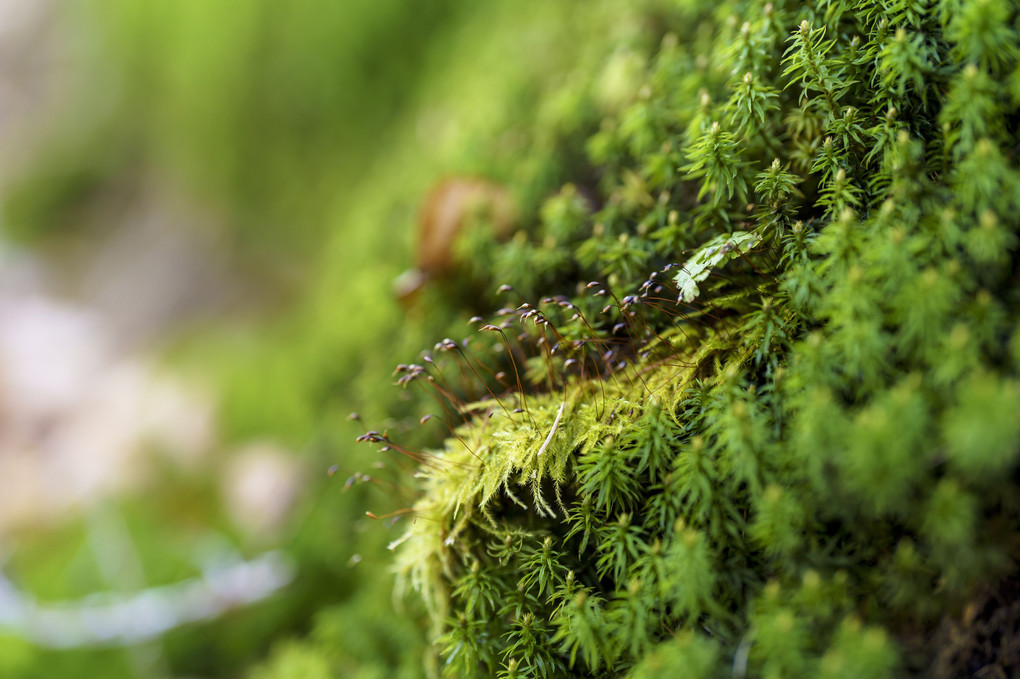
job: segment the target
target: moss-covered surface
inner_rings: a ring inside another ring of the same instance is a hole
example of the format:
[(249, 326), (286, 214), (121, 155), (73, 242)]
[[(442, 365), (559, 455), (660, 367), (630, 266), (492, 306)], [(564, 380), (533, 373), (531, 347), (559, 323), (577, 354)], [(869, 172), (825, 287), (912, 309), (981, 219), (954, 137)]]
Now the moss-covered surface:
[[(519, 174), (509, 184), (523, 204), (522, 232), (502, 246), (475, 235), (462, 257), (475, 285), (500, 292), (469, 344), (444, 339), (422, 364), (400, 367), (401, 383), (426, 383), (454, 434), (439, 450), (406, 450), (396, 437), (371, 432), (366, 439), (420, 463), (424, 494), (396, 551), (404, 583), (421, 593), (430, 609), (442, 671), (455, 676), (694, 676), (845, 677), (1016, 672), (1016, 641), (1008, 600), (1017, 576), (1017, 460), (1020, 453), (1020, 335), (1017, 329), (1017, 50), (1016, 7), (1009, 3), (689, 3), (647, 25), (645, 50), (630, 44), (609, 48), (603, 66), (571, 79), (554, 97), (560, 106), (537, 126), (532, 145), (558, 130), (592, 130), (541, 152), (569, 163), (563, 187), (549, 194), (540, 172)], [(528, 167), (527, 151), (510, 165)]]
[[(185, 357), (215, 369), (225, 386), (224, 427), (228, 439), (273, 434), (341, 473), (308, 489), (308, 519), (290, 546), (307, 575), (276, 630), (300, 637), (278, 644), (252, 676), (622, 676), (781, 677), (992, 676), (1019, 672), (1016, 634), (1020, 334), (1017, 330), (1018, 133), (1020, 32), (1016, 2), (878, 1), (690, 2), (497, 4), (428, 19), (448, 33), (418, 50), (423, 75), (406, 100), (408, 116), (369, 106), (372, 161), (349, 161), (335, 145), (359, 116), (345, 116), (344, 90), (272, 78), (286, 63), (236, 83), (226, 71), (243, 73), (244, 49), (257, 27), (291, 47), (319, 15), (304, 4), (274, 24), (268, 3), (251, 3), (225, 43), (209, 42), (209, 53), (167, 45), (171, 58), (143, 60), (127, 89), (126, 112), (155, 89), (161, 96), (137, 110), (142, 157), (237, 207), (237, 238), (263, 254), (317, 250), (282, 321), (194, 342)], [(413, 264), (414, 204), (445, 176), (485, 178), (516, 206), (512, 227), (484, 210), (467, 213), (448, 264), (403, 308), (391, 297), (391, 281)], [(214, 629), (173, 644), (173, 669), (223, 675), (262, 652)], [(124, 55), (140, 50), (131, 22), (180, 28), (214, 10), (192, 5), (174, 20), (116, 9), (109, 16)], [(208, 97), (225, 81), (244, 91), (210, 116)], [(181, 78), (209, 61), (218, 64), (193, 91)], [(323, 19), (313, 41), (324, 54), (338, 45)], [(268, 102), (253, 125), (233, 125), (251, 105)], [(25, 209), (22, 229), (41, 232), (35, 209)], [(391, 568), (404, 596), (392, 607)], [(353, 38), (352, 54), (372, 54), (372, 46)], [(111, 172), (91, 150), (84, 165)]]

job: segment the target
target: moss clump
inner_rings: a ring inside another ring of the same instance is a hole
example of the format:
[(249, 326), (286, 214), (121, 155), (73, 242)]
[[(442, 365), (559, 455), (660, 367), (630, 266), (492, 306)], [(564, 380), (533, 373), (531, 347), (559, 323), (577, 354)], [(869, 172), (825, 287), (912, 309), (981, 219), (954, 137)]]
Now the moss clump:
[[(444, 340), (422, 366), (403, 366), (401, 379), (433, 389), (454, 435), (438, 451), (402, 451), (422, 462), (423, 496), (396, 554), (405, 583), (419, 591), (430, 608), (442, 668), (452, 677), (672, 676), (865, 677), (1017, 671), (1009, 629), (997, 637), (1003, 652), (939, 654), (936, 630), (972, 629), (977, 606), (986, 621), (995, 618), (994, 593), (1016, 582), (1020, 403), (1016, 236), (1020, 220), (1020, 175), (1017, 171), (1020, 33), (1015, 2), (688, 2), (675, 9), (650, 10), (641, 36), (608, 50), (603, 66), (576, 74), (518, 145), (504, 173), (522, 205), (522, 234), (501, 248), (476, 236), (464, 256), (465, 278), (503, 288), (491, 306), (508, 305), (466, 343)], [(386, 434), (367, 438), (399, 450)]]

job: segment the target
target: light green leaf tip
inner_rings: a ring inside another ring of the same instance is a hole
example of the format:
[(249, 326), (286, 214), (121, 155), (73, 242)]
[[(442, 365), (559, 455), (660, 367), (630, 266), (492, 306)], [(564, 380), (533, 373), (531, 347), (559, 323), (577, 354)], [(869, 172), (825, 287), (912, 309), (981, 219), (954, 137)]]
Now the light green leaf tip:
[(760, 242), (761, 238), (759, 233), (738, 231), (731, 234), (722, 234), (710, 240), (685, 262), (675, 279), (680, 291), (680, 301), (691, 303), (700, 293), (697, 283), (705, 280), (713, 269), (739, 256)]

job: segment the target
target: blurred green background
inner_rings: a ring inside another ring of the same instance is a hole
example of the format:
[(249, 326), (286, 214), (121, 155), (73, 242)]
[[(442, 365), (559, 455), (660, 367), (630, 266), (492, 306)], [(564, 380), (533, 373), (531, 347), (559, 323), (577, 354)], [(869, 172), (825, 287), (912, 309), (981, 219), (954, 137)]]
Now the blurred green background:
[[(415, 426), (429, 403), (392, 385), (392, 370), (450, 332), (464, 334), (471, 311), (453, 300), (472, 299), (486, 307), (493, 290), (473, 290), (465, 280), (426, 288), (412, 306), (398, 303), (393, 281), (414, 264), (418, 203), (445, 177), (483, 178), (507, 188), (527, 229), (543, 200), (583, 169), (577, 143), (599, 128), (592, 93), (570, 88), (578, 72), (606, 73), (594, 98), (607, 107), (627, 93), (629, 53), (606, 54), (608, 43), (641, 54), (656, 37), (658, 2), (496, 2), (372, 0), (270, 2), (266, 0), (118, 0), (26, 3), (0, 2), (0, 22), (9, 39), (0, 59), (8, 106), (0, 112), (3, 248), (0, 313), (51, 313), (36, 333), (46, 341), (10, 340), (30, 386), (56, 354), (78, 356), (82, 345), (98, 347), (60, 374), (81, 374), (61, 403), (18, 414), (18, 383), (4, 384), (4, 428), (25, 433), (1, 438), (0, 452), (35, 489), (2, 526), (3, 575), (40, 605), (81, 603), (97, 592), (133, 593), (202, 576), (202, 555), (212, 550), (241, 560), (279, 549), (296, 568), (293, 583), (258, 603), (223, 612), (135, 646), (84, 643), (61, 651), (33, 643), (16, 623), (0, 629), (0, 677), (236, 677), (421, 676), (425, 670), (421, 613), (414, 601), (393, 602), (386, 545), (401, 527), (364, 517), (410, 506), (415, 491), (411, 468), (354, 447), (354, 438), (368, 428), (391, 428), (428, 445), (443, 437)], [(72, 495), (79, 462), (99, 490)], [(378, 482), (345, 484), (357, 472), (371, 473)], [(90, 345), (62, 327), (89, 328)], [(97, 429), (99, 444), (77, 446)]]

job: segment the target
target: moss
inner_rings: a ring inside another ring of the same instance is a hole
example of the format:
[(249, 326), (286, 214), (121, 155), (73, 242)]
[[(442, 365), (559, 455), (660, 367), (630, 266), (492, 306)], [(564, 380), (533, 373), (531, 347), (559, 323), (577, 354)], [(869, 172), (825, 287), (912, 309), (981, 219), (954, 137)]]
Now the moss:
[[(1017, 103), (1008, 85), (1017, 67), (1016, 7), (1008, 2), (984, 13), (956, 2), (687, 3), (647, 21), (644, 43), (606, 46), (603, 65), (565, 85), (573, 104), (529, 133), (530, 146), (513, 163), (557, 163), (583, 146), (588, 156), (554, 187), (541, 172), (511, 186), (519, 196), (545, 192), (549, 200), (522, 211), (522, 230), (511, 246), (479, 245), (475, 282), (491, 271), (492, 308), (508, 306), (484, 322), (469, 346), (449, 339), (406, 380), (465, 386), (434, 391), (454, 427), (443, 447), (426, 451), (399, 448), (386, 434), (370, 440), (419, 460), (422, 496), (395, 554), (403, 582), (425, 598), (445, 674), (458, 676), (643, 676), (656, 668), (683, 667), (705, 676), (891, 676), (928, 673), (935, 666), (934, 650), (913, 640), (1016, 578), (1017, 374), (1009, 346), (1016, 321)], [(599, 112), (586, 137), (551, 149), (539, 143), (550, 127), (575, 128), (578, 109)], [(1017, 671), (1009, 657), (991, 654), (976, 668), (960, 657), (953, 671)], [(573, 251), (569, 266), (553, 252)]]

